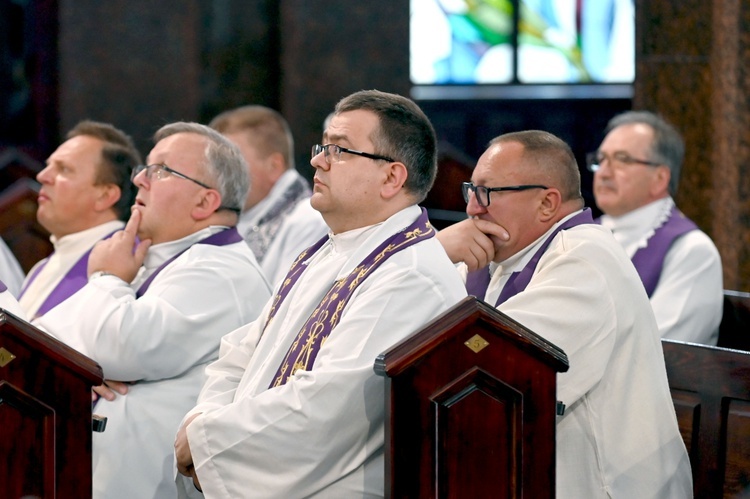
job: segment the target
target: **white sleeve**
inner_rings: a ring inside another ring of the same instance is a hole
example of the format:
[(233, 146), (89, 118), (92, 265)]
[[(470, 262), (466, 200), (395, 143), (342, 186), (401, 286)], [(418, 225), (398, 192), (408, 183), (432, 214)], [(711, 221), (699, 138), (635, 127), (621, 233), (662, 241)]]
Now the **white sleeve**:
[(260, 497), (308, 497), (364, 465), (383, 446), (384, 396), (384, 379), (374, 373), (373, 364), (378, 355), (457, 302), (462, 294), (444, 295), (440, 287), (423, 275), (397, 268), (378, 280), (372, 277), (362, 284), (343, 312), (340, 322), (321, 347), (312, 370), (297, 372), (286, 384), (243, 397), (226, 406), (201, 414), (186, 428), (196, 471), (207, 496), (240, 497), (250, 490)]
[(2, 239), (0, 239), (0, 278), (14, 297), (18, 297), (24, 279), (24, 275), (23, 271), (14, 255), (10, 249)]
[(193, 414), (206, 412), (232, 403), (238, 386), (254, 352), (261, 335), (267, 313), (263, 313), (259, 319), (248, 325), (239, 328), (224, 336), (221, 341), (218, 359), (207, 366), (205, 372), (207, 378), (199, 395), (196, 406), (182, 420), (188, 419)]
[(718, 338), (718, 329), (723, 311), (723, 282), (721, 261), (718, 251), (708, 236), (700, 231), (691, 231), (675, 241), (666, 256), (660, 279), (651, 297), (651, 302), (662, 338), (712, 345), (716, 345)]
[(292, 263), (302, 251), (316, 242), (328, 233), (329, 229), (319, 212), (310, 207), (310, 199), (302, 199), (297, 205), (294, 210), (290, 213), (269, 247), (261, 265), (263, 270), (272, 286), (276, 287), (286, 275)]
[(103, 276), (91, 281), (74, 295), (37, 320), (38, 325), (70, 346), (93, 359), (101, 365), (105, 378), (123, 381), (154, 380), (174, 377), (216, 357), (220, 338), (229, 331), (253, 320), (271, 295), (259, 269), (232, 257), (231, 253), (221, 253), (221, 257), (209, 256), (212, 252), (204, 248), (189, 255), (183, 255), (160, 273), (143, 296), (136, 299), (135, 292), (128, 284), (114, 276)]
[(568, 358), (570, 369), (558, 376), (558, 398), (569, 407), (593, 388), (602, 378), (612, 355), (616, 341), (615, 306), (607, 285), (607, 277), (590, 264), (584, 256), (568, 254), (561, 258), (554, 258), (545, 263), (546, 255), (540, 261), (540, 267), (525, 290), (500, 305), (498, 309), (564, 351)]

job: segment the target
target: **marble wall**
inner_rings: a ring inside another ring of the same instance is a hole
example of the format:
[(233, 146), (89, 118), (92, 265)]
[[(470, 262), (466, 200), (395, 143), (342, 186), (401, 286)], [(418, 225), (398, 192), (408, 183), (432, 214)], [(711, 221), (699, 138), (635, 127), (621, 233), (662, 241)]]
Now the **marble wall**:
[[(58, 59), (50, 75), (58, 84), (57, 109), (42, 110), (47, 121), (56, 116), (58, 137), (82, 118), (110, 121), (132, 134), (144, 153), (150, 149), (150, 137), (159, 125), (177, 120), (207, 121), (221, 110), (248, 103), (264, 104), (280, 110), (290, 121), (297, 143), (297, 168), (310, 177), (309, 146), (319, 140), (323, 121), (340, 97), (361, 89), (374, 88), (408, 95), (408, 0), (385, 2), (328, 2), (320, 0), (246, 1), (237, 0), (185, 1), (176, 4), (131, 0), (62, 0), (51, 2), (39, 0), (38, 5), (53, 5), (58, 9)], [(677, 200), (682, 209), (716, 240), (724, 262), (726, 288), (750, 291), (750, 176), (746, 175), (750, 158), (750, 115), (748, 62), (750, 41), (750, 0), (685, 1), (663, 0), (636, 0), (636, 48), (637, 70), (633, 107), (660, 112), (683, 132), (687, 143), (687, 155)], [(450, 130), (451, 123), (440, 123), (440, 118), (461, 112), (461, 103), (430, 103), (437, 128)], [(540, 123), (577, 122), (569, 116), (564, 120), (546, 118)], [(583, 108), (573, 102), (563, 113), (577, 113)], [(565, 139), (591, 143), (589, 134)], [(532, 117), (524, 116), (524, 126), (533, 126)], [(604, 123), (610, 115), (594, 117)]]
[(658, 112), (678, 127), (686, 140), (686, 156), (676, 201), (681, 209), (714, 239), (723, 260), (725, 289), (750, 290), (750, 92), (750, 80), (747, 66), (750, 59), (750, 2), (746, 0), (721, 0), (712, 2), (657, 0), (637, 0), (636, 5), (636, 82), (632, 107)]

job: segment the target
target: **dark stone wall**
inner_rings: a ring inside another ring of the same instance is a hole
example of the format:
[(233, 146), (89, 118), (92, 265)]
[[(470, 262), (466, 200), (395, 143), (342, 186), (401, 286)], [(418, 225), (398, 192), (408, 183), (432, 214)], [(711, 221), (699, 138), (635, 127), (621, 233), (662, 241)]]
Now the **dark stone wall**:
[(110, 122), (132, 134), (145, 154), (148, 150), (151, 135), (160, 125), (177, 120), (197, 120), (201, 102), (201, 75), (200, 60), (202, 32), (200, 7), (196, 1), (181, 1), (179, 10), (167, 2), (150, 2), (143, 0), (110, 0), (106, 2), (91, 0), (59, 1), (59, 62), (60, 135), (84, 118)]
[(281, 48), (281, 111), (290, 122), (297, 144), (297, 168), (308, 175), (313, 175), (309, 163), (310, 147), (321, 140), (324, 120), (341, 98), (358, 90), (373, 89), (409, 95), (409, 0), (396, 0), (385, 2), (333, 2), (321, 0), (285, 0), (281, 8), (282, 41)]
[(636, 76), (634, 107), (658, 112), (678, 127), (686, 140), (686, 156), (676, 201), (681, 209), (712, 237), (721, 253), (724, 270), (724, 288), (750, 291), (750, 156), (750, 80), (746, 62), (750, 59), (750, 3), (746, 0), (717, 2), (654, 0), (637, 0), (636, 5)]
[(206, 122), (224, 109), (249, 103), (257, 103), (279, 108), (279, 73), (278, 56), (280, 32), (278, 21), (278, 2), (229, 0), (208, 2), (187, 0), (178, 4), (133, 0), (112, 0), (105, 2), (91, 0), (59, 1), (59, 54), (60, 136), (81, 119), (88, 118), (111, 122), (131, 133), (145, 155), (152, 144), (150, 138), (161, 125), (178, 120)]
[[(38, 159), (43, 160), (57, 144), (49, 137), (60, 137), (79, 120), (89, 118), (111, 122), (132, 134), (145, 154), (151, 147), (150, 137), (159, 126), (179, 119), (206, 122), (221, 110), (251, 102), (276, 108), (287, 117), (295, 134), (297, 169), (310, 178), (309, 146), (320, 140), (323, 121), (339, 99), (357, 90), (373, 88), (409, 95), (408, 66), (408, 0), (385, 2), (325, 2), (321, 0), (239, 0), (183, 1), (178, 4), (128, 0), (32, 0), (30, 10), (49, 20), (57, 10), (56, 60), (45, 58), (33, 77), (48, 84), (37, 85), (35, 122), (44, 128), (29, 139)], [(726, 288), (750, 290), (750, 176), (746, 175), (750, 159), (749, 132), (750, 110), (747, 62), (750, 56), (750, 0), (707, 2), (695, 0), (637, 0), (636, 5), (637, 74), (633, 107), (654, 110), (676, 124), (687, 138), (687, 157), (677, 199), (684, 211), (715, 239), (724, 260)], [(600, 142), (602, 125), (614, 114), (630, 107), (630, 100), (506, 101), (500, 99), (484, 101), (420, 101), (441, 138), (471, 158), (477, 158), (488, 139), (506, 131), (528, 128), (543, 128), (569, 141), (579, 160)], [(590, 179), (584, 171), (584, 192), (588, 192)]]

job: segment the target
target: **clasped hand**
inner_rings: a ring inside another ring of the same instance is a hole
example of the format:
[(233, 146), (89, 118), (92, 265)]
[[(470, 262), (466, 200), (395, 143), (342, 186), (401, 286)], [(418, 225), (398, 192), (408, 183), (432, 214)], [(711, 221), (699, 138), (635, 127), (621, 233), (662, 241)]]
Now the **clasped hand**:
[(187, 477), (192, 478), (194, 486), (201, 491), (201, 486), (193, 465), (193, 460), (186, 431), (187, 426), (197, 417), (202, 413), (197, 413), (190, 416), (183, 424), (178, 431), (175, 440), (174, 446), (178, 472)]

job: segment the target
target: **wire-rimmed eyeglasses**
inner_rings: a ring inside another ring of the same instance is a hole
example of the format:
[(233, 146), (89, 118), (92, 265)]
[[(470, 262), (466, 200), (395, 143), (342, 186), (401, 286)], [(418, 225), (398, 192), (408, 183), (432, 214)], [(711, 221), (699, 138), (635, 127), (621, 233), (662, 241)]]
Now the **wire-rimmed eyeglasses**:
[(511, 186), (499, 187), (493, 187), (477, 186), (470, 182), (462, 182), (462, 191), (465, 202), (469, 203), (469, 196), (470, 192), (474, 192), (478, 204), (482, 207), (488, 207), (490, 204), (490, 193), (495, 192), (510, 191), (515, 192), (533, 189), (548, 189), (549, 187), (537, 184), (532, 184)]
[(663, 165), (657, 162), (635, 158), (631, 156), (627, 153), (619, 150), (611, 155), (609, 155), (600, 151), (596, 151), (586, 154), (586, 162), (588, 170), (592, 172), (595, 172), (601, 169), (602, 162), (607, 161), (610, 166), (616, 170), (618, 166), (627, 165), (640, 164), (655, 167)]
[(318, 144), (313, 145), (311, 154), (313, 158), (322, 152), (324, 152), (324, 156), (327, 163), (330, 164), (334, 161), (337, 162), (341, 161), (341, 154), (345, 152), (346, 153), (357, 155), (376, 160), (383, 160), (389, 162), (395, 162), (395, 160), (389, 157), (381, 155), (368, 153), (343, 147), (335, 144), (326, 144), (324, 145)]
[(209, 189), (214, 189), (206, 184), (177, 171), (169, 167), (165, 164), (152, 164), (150, 165), (139, 165), (133, 168), (131, 175), (131, 181), (133, 181), (140, 172), (145, 170), (145, 174), (147, 179), (151, 180), (154, 175), (159, 180), (164, 178), (169, 174), (188, 180), (202, 187)]
[[(136, 177), (140, 172), (145, 171), (145, 177), (150, 181), (154, 177), (160, 181), (170, 174), (190, 181), (204, 188), (218, 191), (218, 190), (202, 182), (188, 176), (169, 167), (165, 164), (138, 165), (131, 170), (131, 181), (134, 181)], [(228, 210), (240, 214), (242, 209), (221, 205), (217, 210)]]

